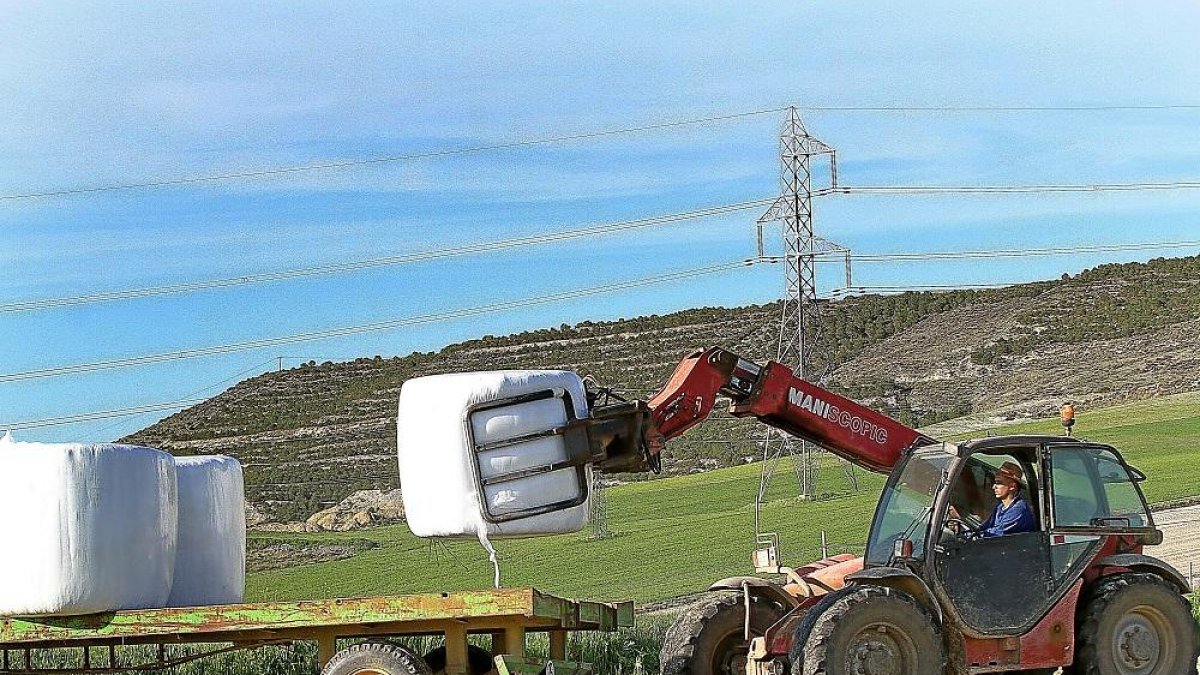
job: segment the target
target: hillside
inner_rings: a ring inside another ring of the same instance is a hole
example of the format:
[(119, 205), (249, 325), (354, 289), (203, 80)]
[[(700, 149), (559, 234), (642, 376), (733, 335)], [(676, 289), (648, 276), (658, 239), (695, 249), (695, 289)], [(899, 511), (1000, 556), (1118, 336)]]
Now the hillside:
[[(994, 290), (867, 296), (824, 303), (821, 333), (829, 385), (911, 422), (926, 424), (970, 413), (990, 413), (990, 420), (1044, 413), (1068, 398), (1090, 405), (1200, 388), (1200, 257), (1100, 267), (1073, 277)], [(205, 403), (189, 408), (123, 440), (157, 445), (182, 454), (221, 452), (239, 457), (247, 468), (248, 497), (272, 520), (299, 520), (359, 489), (395, 488), (394, 407), (399, 388), (407, 378), (433, 373), (503, 368), (571, 368), (634, 396), (646, 396), (667, 377), (681, 356), (692, 349), (716, 343), (759, 360), (773, 356), (778, 305), (704, 309), (608, 322), (592, 322), (452, 344), (441, 351), (389, 358), (378, 356), (342, 363), (311, 364), (246, 380)], [(667, 463), (676, 473), (739, 464), (755, 456), (759, 424), (727, 419), (703, 426), (671, 445)]]

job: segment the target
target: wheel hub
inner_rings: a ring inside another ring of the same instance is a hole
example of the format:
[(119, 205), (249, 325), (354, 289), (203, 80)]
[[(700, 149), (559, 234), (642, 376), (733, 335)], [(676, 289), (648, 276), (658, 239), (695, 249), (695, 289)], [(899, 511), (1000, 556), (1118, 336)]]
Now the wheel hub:
[(873, 629), (860, 634), (850, 649), (849, 672), (855, 675), (905, 675), (905, 651), (884, 626), (878, 626)]
[(720, 655), (717, 665), (720, 673), (727, 675), (745, 675), (749, 652), (749, 643), (745, 642), (741, 635), (723, 641), (718, 651)]
[(1115, 628), (1113, 646), (1117, 662), (1128, 675), (1141, 675), (1152, 672), (1158, 663), (1162, 651), (1158, 630), (1152, 621), (1140, 614), (1130, 614), (1123, 618)]

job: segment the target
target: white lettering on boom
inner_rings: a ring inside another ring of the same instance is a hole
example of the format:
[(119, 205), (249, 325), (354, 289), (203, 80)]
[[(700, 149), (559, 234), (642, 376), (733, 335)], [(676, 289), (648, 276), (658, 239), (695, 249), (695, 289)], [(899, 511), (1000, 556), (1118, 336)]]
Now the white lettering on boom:
[(791, 386), (788, 391), (788, 401), (790, 405), (808, 412), (817, 417), (827, 420), (847, 429), (855, 434), (867, 437), (874, 442), (881, 445), (886, 444), (888, 439), (888, 430), (860, 416), (844, 410), (810, 394), (806, 394)]

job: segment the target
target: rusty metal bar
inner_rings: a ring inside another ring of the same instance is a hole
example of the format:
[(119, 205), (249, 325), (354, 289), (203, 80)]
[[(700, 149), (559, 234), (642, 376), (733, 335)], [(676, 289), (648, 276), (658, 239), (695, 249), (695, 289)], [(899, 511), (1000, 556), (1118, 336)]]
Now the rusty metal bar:
[(632, 603), (607, 604), (566, 600), (530, 589), (497, 590), (354, 599), (265, 603), (174, 609), (145, 610), (70, 617), (0, 618), (0, 648), (90, 646), (200, 642), (276, 641), (280, 639), (310, 639), (315, 631), (330, 629), (342, 637), (388, 632), (397, 635), (418, 632), (441, 632), (444, 621), (466, 620), (474, 630), (494, 631), (517, 619), (532, 630), (556, 628), (609, 630), (633, 624)]
[(447, 625), (445, 631), (446, 664), (444, 671), (445, 675), (469, 675), (469, 665), (467, 632), (465, 624), (455, 622)]
[(495, 655), (508, 654), (507, 647), (505, 640), (505, 635), (503, 631), (500, 631), (491, 633), (491, 653)]
[[(560, 651), (565, 652), (567, 630), (609, 630), (633, 624), (633, 603), (603, 603), (567, 600), (529, 588), (355, 599), (264, 603), (176, 609), (140, 610), (83, 616), (22, 618), (0, 617), (0, 675), (19, 674), (143, 672), (177, 665), (228, 651), (306, 640), (318, 641), (319, 650), (330, 658), (337, 638), (446, 634), (449, 660), (458, 658), (452, 645), (461, 638), (463, 663), (466, 668), (466, 634), (492, 635), (493, 653), (524, 657), (526, 631), (549, 631), (552, 652), (561, 660)], [(83, 647), (82, 670), (75, 659), (72, 669), (35, 669), (31, 651)], [(153, 663), (123, 664), (117, 646), (155, 645), (157, 657), (147, 656)], [(233, 645), (192, 654), (168, 655), (166, 645), (233, 643)], [(92, 658), (91, 646), (109, 650), (106, 665)], [(25, 657), (20, 669), (15, 662), (18, 650)]]
[(318, 652), (317, 657), (318, 666), (323, 669), (336, 654), (336, 644), (337, 634), (329, 631), (322, 631), (317, 637)]
[(130, 665), (120, 665), (115, 656), (115, 647), (110, 647), (110, 660), (108, 665), (100, 666), (49, 668), (35, 668), (32, 663), (31, 655), (27, 655), (25, 663), (19, 668), (12, 667), (11, 661), (4, 663), (4, 667), (0, 669), (0, 675), (65, 675), (69, 674), (110, 675), (131, 672), (148, 672), (161, 670), (220, 654), (234, 651), (251, 649), (273, 643), (254, 643), (252, 644), (241, 644), (207, 650), (191, 654), (167, 658), (161, 649), (159, 654), (153, 661)]
[(513, 625), (505, 628), (505, 642), (507, 649), (507, 653), (515, 657), (525, 657), (525, 645), (526, 632), (525, 627), (520, 625)]
[(551, 630), (549, 633), (549, 657), (551, 660), (560, 661), (566, 660), (567, 638), (567, 632), (564, 630)]

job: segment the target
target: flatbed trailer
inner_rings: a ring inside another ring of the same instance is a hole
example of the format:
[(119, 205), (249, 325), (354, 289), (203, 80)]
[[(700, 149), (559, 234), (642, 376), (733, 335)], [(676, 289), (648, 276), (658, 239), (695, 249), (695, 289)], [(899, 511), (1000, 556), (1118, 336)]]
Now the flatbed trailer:
[[(337, 640), (410, 636), (445, 636), (445, 674), (468, 674), (468, 635), (489, 635), (499, 675), (550, 672), (560, 675), (588, 672), (581, 664), (566, 663), (567, 632), (584, 630), (609, 631), (634, 625), (632, 602), (609, 603), (570, 600), (527, 588), (434, 593), (381, 597), (259, 603), (129, 611), (70, 617), (0, 617), (0, 675), (92, 674), (158, 670), (225, 652), (307, 641), (316, 643), (318, 666), (328, 672), (329, 663), (354, 656), (349, 648), (339, 651)], [(532, 660), (525, 656), (526, 635), (531, 632), (548, 632), (550, 663)], [(48, 650), (72, 650), (70, 665), (36, 668), (32, 655)], [(123, 646), (155, 645), (154, 656), (141, 655), (141, 663), (123, 662)], [(391, 670), (374, 666), (350, 671), (386, 675), (411, 675), (404, 669)], [(172, 645), (206, 645), (206, 649), (178, 651), (166, 649)]]

